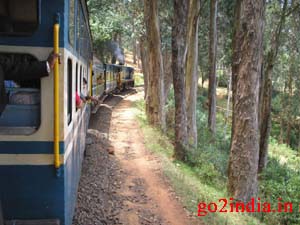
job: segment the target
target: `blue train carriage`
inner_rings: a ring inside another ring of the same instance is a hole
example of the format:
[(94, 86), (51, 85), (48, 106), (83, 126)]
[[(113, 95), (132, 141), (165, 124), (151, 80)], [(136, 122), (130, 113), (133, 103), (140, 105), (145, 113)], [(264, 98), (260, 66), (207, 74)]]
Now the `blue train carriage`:
[(134, 68), (126, 66), (122, 66), (121, 79), (122, 84), (123, 88), (123, 89), (131, 87), (134, 87)]
[(105, 74), (105, 67), (103, 64), (99, 63), (94, 63), (93, 68), (93, 83), (92, 81), (93, 86), (92, 91), (94, 96), (100, 99), (103, 97), (105, 89), (106, 89)]
[[(12, 57), (18, 57), (24, 60), (45, 60), (52, 50), (61, 53), (60, 64), (56, 64), (53, 72), (47, 77), (16, 84), (12, 81), (6, 81), (9, 102), (0, 118), (0, 199), (5, 220), (28, 220), (55, 219), (59, 220), (61, 225), (71, 225), (75, 207), (78, 184), (85, 145), (85, 136), (88, 124), (90, 112), (90, 106), (86, 105), (81, 109), (76, 109), (75, 102), (75, 91), (91, 94), (92, 80), (92, 49), (86, 0), (0, 0), (0, 54), (6, 54)], [(8, 30), (3, 18), (7, 18), (10, 22)], [(84, 78), (88, 81), (88, 86), (83, 83)]]
[(104, 64), (105, 68), (105, 94), (108, 94), (112, 92), (116, 89), (118, 85), (117, 80), (117, 70), (114, 64)]

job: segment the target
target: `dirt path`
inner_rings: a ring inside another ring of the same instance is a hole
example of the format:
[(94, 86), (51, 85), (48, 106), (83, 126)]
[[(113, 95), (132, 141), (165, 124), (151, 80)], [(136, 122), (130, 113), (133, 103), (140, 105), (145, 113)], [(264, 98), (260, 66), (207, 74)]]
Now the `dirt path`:
[[(79, 192), (79, 202), (77, 207), (74, 225), (103, 224), (149, 225), (191, 225), (202, 224), (190, 216), (179, 202), (162, 175), (159, 160), (145, 148), (143, 136), (140, 129), (133, 110), (133, 102), (143, 97), (143, 92), (129, 95), (122, 100), (123, 96), (116, 96), (107, 101), (103, 107), (101, 113), (106, 110), (109, 112), (101, 116), (99, 115), (92, 119), (92, 128), (97, 128), (89, 130), (90, 145), (87, 159), (89, 164), (85, 170), (90, 171), (85, 176), (84, 171)], [(97, 213), (99, 223), (93, 222), (89, 214)], [(107, 152), (108, 148), (115, 151), (115, 156), (108, 156)], [(101, 168), (101, 172), (96, 172), (93, 163)], [(91, 186), (91, 183), (95, 183), (89, 192), (85, 186)], [(86, 200), (87, 196), (97, 196), (96, 201), (92, 197)], [(97, 127), (101, 123), (103, 127), (99, 130)], [(86, 214), (82, 216), (82, 210)], [(96, 206), (91, 209), (92, 204)], [(92, 178), (90, 173), (94, 173)], [(82, 192), (83, 185), (85, 187)]]
[[(119, 160), (123, 169), (127, 175), (125, 183), (120, 191), (121, 195), (127, 197), (125, 204), (129, 211), (122, 211), (120, 219), (126, 224), (134, 225), (143, 224), (161, 224), (184, 225), (196, 224), (197, 223), (187, 216), (187, 212), (183, 208), (176, 200), (174, 195), (166, 183), (162, 178), (161, 174), (161, 166), (156, 158), (147, 151), (144, 144), (144, 139), (132, 108), (132, 102), (143, 97), (143, 93), (141, 92), (131, 95), (124, 99), (114, 110), (112, 114), (111, 133), (110, 139), (114, 148), (116, 156)], [(146, 219), (143, 214), (151, 215), (151, 218)]]

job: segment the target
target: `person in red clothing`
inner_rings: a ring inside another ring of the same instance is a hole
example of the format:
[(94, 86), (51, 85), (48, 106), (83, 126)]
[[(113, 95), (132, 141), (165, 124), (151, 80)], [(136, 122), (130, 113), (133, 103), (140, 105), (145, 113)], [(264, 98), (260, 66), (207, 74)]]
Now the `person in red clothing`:
[(83, 104), (83, 102), (80, 97), (77, 91), (76, 91), (75, 95), (76, 109), (81, 108), (82, 108)]
[(98, 99), (94, 97), (89, 95), (90, 94), (84, 95), (86, 94), (83, 94), (87, 92), (87, 81), (85, 77), (83, 79), (83, 91), (84, 93), (80, 92), (79, 94), (78, 90), (76, 90), (75, 95), (76, 109), (84, 107), (83, 106), (83, 104), (90, 100), (92, 102), (95, 104), (98, 104)]

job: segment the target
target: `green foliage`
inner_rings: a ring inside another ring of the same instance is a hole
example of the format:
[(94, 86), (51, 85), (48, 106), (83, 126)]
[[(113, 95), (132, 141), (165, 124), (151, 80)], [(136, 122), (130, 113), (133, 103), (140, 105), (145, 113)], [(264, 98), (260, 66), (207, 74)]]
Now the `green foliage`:
[(225, 87), (225, 89), (228, 85), (228, 82), (229, 78), (228, 74), (225, 73), (224, 70), (217, 70), (217, 79), (218, 87)]
[(112, 53), (108, 45), (112, 42), (118, 43), (121, 47), (125, 47), (132, 50), (132, 40), (138, 38), (140, 34), (144, 32), (143, 23), (142, 7), (139, 0), (123, 1), (111, 0), (113, 1), (105, 0), (102, 1), (98, 0), (89, 0), (88, 5), (90, 13), (90, 22), (92, 33), (93, 33), (94, 49), (98, 57), (103, 61), (108, 61), (111, 57)]
[(280, 202), (293, 202), (293, 213), (279, 213), (263, 214), (261, 215), (262, 219), (270, 224), (299, 224), (300, 218), (299, 212), (300, 192), (300, 158), (295, 152), (285, 145), (280, 145), (272, 138), (270, 145), (270, 152), (269, 156), (270, 158), (267, 167), (263, 173), (260, 178), (260, 193), (261, 201), (265, 201), (270, 202), (272, 206), (276, 208), (279, 202), (278, 198), (281, 198)]
[(144, 81), (143, 74), (139, 73), (135, 73), (134, 78), (135, 85), (136, 87), (139, 86), (143, 86), (144, 85)]

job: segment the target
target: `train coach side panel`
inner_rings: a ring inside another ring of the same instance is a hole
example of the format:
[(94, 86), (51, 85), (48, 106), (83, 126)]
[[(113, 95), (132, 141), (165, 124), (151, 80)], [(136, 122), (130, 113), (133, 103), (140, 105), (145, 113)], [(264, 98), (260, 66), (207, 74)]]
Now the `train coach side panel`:
[[(0, 190), (4, 217), (8, 220), (19, 219), (60, 219), (62, 225), (64, 222), (64, 183), (63, 176), (60, 177), (56, 177), (56, 173), (52, 165), (34, 166), (18, 166), (0, 165), (0, 177), (6, 177), (5, 182), (1, 181)], [(63, 174), (63, 170), (60, 172)]]
[(86, 105), (83, 110), (85, 111), (80, 113), (77, 118), (76, 126), (73, 129), (69, 134), (66, 140), (65, 144), (67, 147), (65, 155), (65, 191), (64, 189), (65, 195), (65, 225), (71, 225), (75, 207), (76, 203), (78, 186), (81, 174), (82, 162), (84, 157), (85, 143), (86, 134), (88, 126), (90, 111), (91, 110), (89, 105)]

